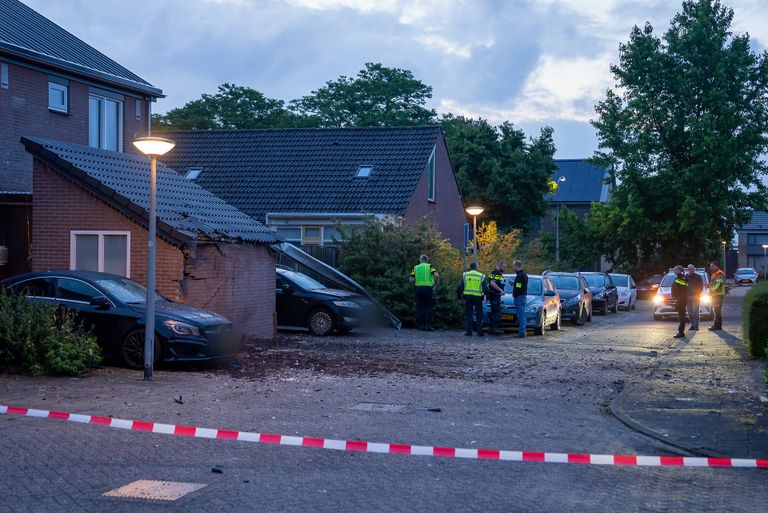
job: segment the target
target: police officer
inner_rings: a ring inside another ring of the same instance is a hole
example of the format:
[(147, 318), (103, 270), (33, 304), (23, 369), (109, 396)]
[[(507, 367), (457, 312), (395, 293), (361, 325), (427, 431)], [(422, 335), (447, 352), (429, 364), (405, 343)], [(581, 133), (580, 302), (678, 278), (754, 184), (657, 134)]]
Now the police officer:
[(484, 336), (482, 329), (483, 305), (483, 282), (485, 278), (484, 274), (477, 270), (478, 265), (477, 262), (471, 262), (469, 271), (464, 272), (457, 288), (457, 296), (464, 299), (465, 304), (466, 336), (472, 336), (474, 329), (480, 337)]
[(516, 274), (513, 284), (513, 296), (519, 328), (518, 338), (524, 338), (526, 333), (527, 323), (526, 311), (528, 276), (525, 272), (521, 261), (515, 260), (512, 264)]
[(712, 302), (714, 318), (713, 326), (708, 329), (711, 331), (717, 331), (722, 330), (722, 306), (726, 290), (726, 278), (724, 272), (719, 268), (719, 264), (717, 260), (710, 261), (711, 279), (711, 283), (709, 289)]
[(488, 298), (490, 305), (490, 311), (489, 318), (490, 324), (489, 335), (501, 335), (505, 331), (498, 329), (501, 312), (501, 299), (504, 293), (504, 278), (503, 274), (506, 269), (506, 263), (503, 261), (499, 261), (496, 267), (488, 276)]
[(678, 332), (673, 338), (685, 338), (686, 312), (689, 296), (689, 284), (687, 278), (683, 273), (683, 269), (682, 265), (676, 265), (674, 269), (675, 274), (675, 278), (671, 288), (671, 295), (675, 300), (679, 323), (678, 328)]
[(416, 314), (418, 329), (428, 331), (433, 331), (433, 318), (434, 290), (439, 283), (440, 278), (438, 273), (428, 262), (428, 256), (423, 253), (420, 257), (420, 263), (413, 268), (409, 281), (415, 285)]

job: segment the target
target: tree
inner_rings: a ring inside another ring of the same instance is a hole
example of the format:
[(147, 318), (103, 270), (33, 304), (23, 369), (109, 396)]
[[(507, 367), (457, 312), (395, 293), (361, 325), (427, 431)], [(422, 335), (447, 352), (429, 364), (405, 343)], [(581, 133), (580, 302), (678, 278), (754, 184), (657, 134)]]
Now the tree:
[(752, 53), (748, 35), (733, 35), (730, 30), (734, 12), (716, 0), (686, 0), (661, 39), (655, 35), (651, 24), (633, 28), (628, 42), (619, 46), (619, 64), (611, 66), (618, 89), (607, 91), (606, 98), (596, 106), (598, 119), (592, 122), (598, 131), (599, 149), (594, 160), (612, 170), (617, 185), (609, 202), (592, 210), (588, 227), (602, 253), (620, 267), (631, 269), (668, 266), (682, 260), (699, 261), (717, 253), (722, 240), (731, 240), (735, 227), (748, 221), (749, 208), (765, 208), (766, 189), (761, 180), (767, 169), (760, 157), (765, 151), (768, 128), (768, 55)]
[(319, 126), (326, 127), (401, 126), (435, 123), (436, 118), (435, 111), (424, 106), (432, 95), (432, 88), (415, 79), (411, 71), (397, 68), (388, 68), (379, 63), (366, 63), (364, 69), (360, 70), (355, 78), (342, 76), (307, 95), (291, 102), (291, 109), (297, 114), (311, 120)]
[(153, 116), (153, 127), (159, 129), (238, 129), (283, 128), (302, 124), (300, 120), (286, 109), (282, 100), (268, 98), (256, 89), (225, 83), (218, 87), (217, 94), (202, 94), (200, 99), (191, 101), (179, 108), (172, 109), (165, 115)]
[(488, 219), (497, 221), (500, 228), (504, 230), (515, 228), (526, 230), (530, 221), (543, 215), (546, 211), (545, 195), (549, 190), (551, 177), (555, 167), (553, 159), (555, 150), (550, 126), (543, 128), (539, 136), (526, 141), (525, 134), (506, 121), (497, 127), (482, 119), (473, 119), (448, 114), (442, 118), (442, 125), (453, 164), (465, 203), (479, 202), (486, 208)]

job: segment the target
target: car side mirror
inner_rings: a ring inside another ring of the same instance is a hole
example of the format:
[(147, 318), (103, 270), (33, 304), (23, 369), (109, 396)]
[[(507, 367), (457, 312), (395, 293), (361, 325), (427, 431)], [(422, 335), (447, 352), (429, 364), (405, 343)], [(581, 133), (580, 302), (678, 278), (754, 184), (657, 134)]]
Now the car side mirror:
[(98, 309), (107, 309), (111, 308), (111, 302), (107, 298), (103, 296), (98, 296), (100, 297), (95, 297), (90, 300), (90, 305), (95, 307)]
[(291, 294), (294, 292), (294, 288), (292, 285), (288, 284), (284, 284), (282, 287), (282, 291), (287, 294)]
[(545, 296), (548, 297), (552, 297), (556, 296), (556, 292), (553, 290), (549, 290), (545, 292)]

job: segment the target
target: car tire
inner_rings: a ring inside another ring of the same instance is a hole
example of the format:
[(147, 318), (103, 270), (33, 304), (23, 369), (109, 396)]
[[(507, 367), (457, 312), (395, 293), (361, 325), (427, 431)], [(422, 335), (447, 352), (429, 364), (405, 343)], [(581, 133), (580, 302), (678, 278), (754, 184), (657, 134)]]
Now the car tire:
[[(123, 339), (120, 350), (120, 356), (124, 364), (131, 369), (144, 369), (144, 363), (145, 329), (134, 329), (127, 334)], [(160, 341), (155, 333), (154, 346), (154, 356), (153, 367), (159, 363), (162, 351)]]
[(307, 318), (307, 327), (312, 334), (318, 336), (325, 336), (331, 333), (335, 326), (335, 320), (333, 314), (325, 308), (318, 308), (311, 311)]
[(586, 322), (592, 322), (593, 313), (592, 311), (592, 307), (590, 304), (590, 308), (587, 314)]
[(653, 317), (654, 321), (660, 321), (664, 318), (660, 315), (654, 314)]
[(578, 316), (573, 319), (573, 324), (577, 326), (583, 326), (587, 321), (587, 314), (585, 306), (584, 308), (580, 308)]
[(618, 313), (619, 308), (618, 305), (618, 300), (617, 300), (614, 306), (611, 310), (612, 313)]
[(636, 301), (634, 302), (632, 302), (630, 306), (629, 310), (633, 311), (636, 310)]
[(534, 328), (534, 334), (538, 336), (539, 336), (543, 335), (546, 325), (546, 313), (542, 312), (540, 321), (540, 325), (538, 327)]
[(561, 313), (557, 313), (556, 320), (549, 326), (551, 331), (559, 331), (561, 328), (562, 321), (561, 317)]

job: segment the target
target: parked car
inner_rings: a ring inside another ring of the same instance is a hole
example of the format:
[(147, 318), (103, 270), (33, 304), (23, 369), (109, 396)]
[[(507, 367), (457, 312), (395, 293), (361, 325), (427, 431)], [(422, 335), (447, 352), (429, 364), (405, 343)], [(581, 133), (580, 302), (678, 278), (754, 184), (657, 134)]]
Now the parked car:
[(618, 310), (618, 291), (609, 274), (604, 272), (587, 272), (581, 273), (587, 281), (593, 295), (593, 309), (603, 315), (607, 315), (608, 311), (616, 313)]
[(562, 303), (561, 310), (563, 318), (570, 320), (575, 324), (580, 326), (592, 320), (592, 293), (584, 277), (579, 273), (571, 273), (547, 271), (544, 275), (551, 279), (556, 288)]
[[(654, 309), (653, 314), (654, 320), (662, 320), (666, 318), (677, 318), (676, 302), (671, 294), (671, 287), (676, 275), (674, 272), (669, 272), (663, 277), (657, 292), (653, 299), (653, 303)], [(711, 299), (709, 295), (709, 281), (708, 276), (703, 268), (697, 268), (696, 271), (702, 278), (704, 283), (704, 288), (700, 298), (700, 320), (714, 320), (714, 313), (712, 307)]]
[[(536, 335), (542, 335), (547, 326), (552, 330), (559, 330), (561, 326), (562, 316), (560, 297), (554, 284), (549, 277), (537, 275), (528, 275), (528, 293), (526, 297), (526, 329), (532, 329)], [(504, 292), (502, 298), (500, 327), (518, 327), (516, 311), (512, 294), (515, 274), (504, 274), (505, 283)], [(484, 324), (488, 324), (488, 315), (490, 311), (490, 304), (487, 300), (484, 304)]]
[(618, 296), (618, 307), (627, 310), (635, 310), (637, 298), (637, 287), (632, 277), (627, 274), (623, 274), (609, 273), (610, 276), (617, 288)]
[[(77, 313), (85, 326), (92, 329), (105, 357), (118, 357), (130, 368), (144, 368), (144, 355), (146, 304), (146, 289), (141, 285), (123, 276), (86, 271), (52, 271), (27, 273), (4, 280), (0, 286), (25, 295), (27, 299), (62, 306)], [(231, 322), (225, 317), (207, 310), (169, 301), (157, 293), (155, 305), (155, 363), (175, 361), (205, 361), (234, 354), (240, 351), (240, 341), (234, 336)]]
[(637, 283), (637, 299), (651, 299), (655, 296), (661, 281), (664, 275), (662, 274), (656, 274), (645, 279)]
[(741, 268), (736, 271), (734, 277), (734, 281), (736, 285), (745, 285), (756, 284), (758, 280), (758, 274), (754, 268)]
[(307, 275), (285, 268), (278, 268), (276, 272), (276, 307), (278, 328), (307, 328), (313, 335), (326, 336), (335, 330), (341, 333), (346, 333), (368, 321), (375, 318), (375, 308), (372, 302), (358, 294), (338, 289), (329, 288)]

